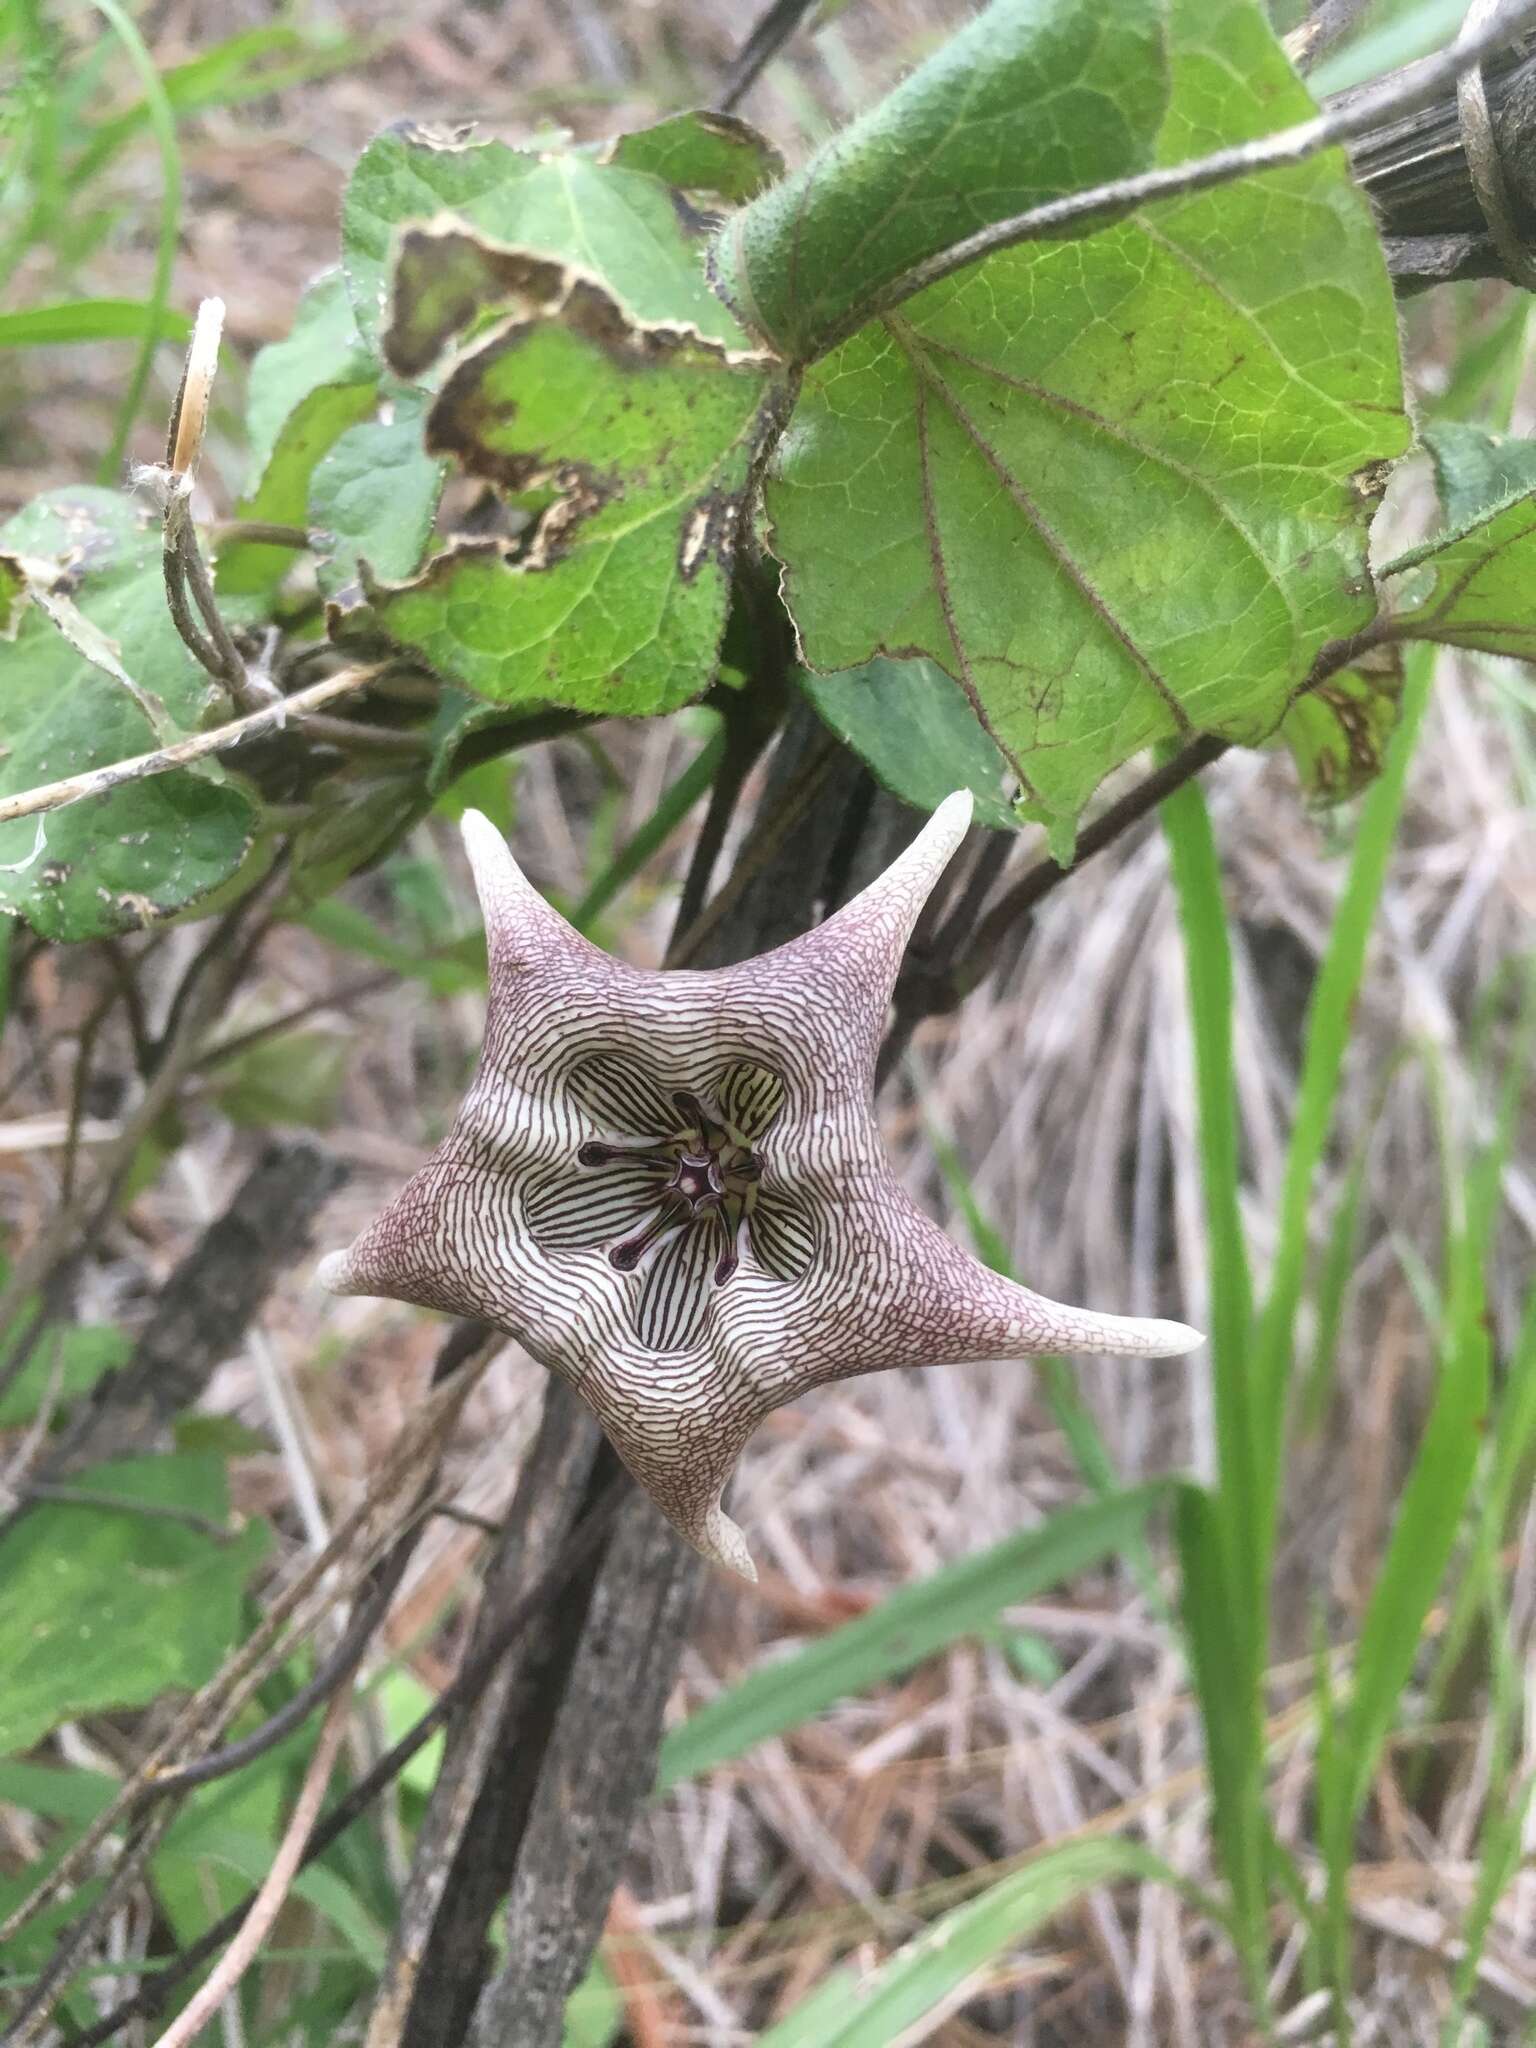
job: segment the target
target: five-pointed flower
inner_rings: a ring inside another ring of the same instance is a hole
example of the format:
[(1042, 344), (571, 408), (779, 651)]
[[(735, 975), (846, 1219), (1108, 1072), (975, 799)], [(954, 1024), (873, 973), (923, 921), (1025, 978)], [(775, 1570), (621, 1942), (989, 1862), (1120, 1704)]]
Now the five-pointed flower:
[(571, 1383), (592, 1408), (624, 1462), (676, 1528), (707, 1557), (753, 1577), (747, 1546), (720, 1501), (742, 1446), (765, 1414), (819, 1384), (889, 1368), (1062, 1353), (1162, 1356), (1190, 1350), (1200, 1335), (1178, 1322), (1121, 1318), (1057, 1305), (995, 1274), (955, 1246), (914, 1204), (891, 1172), (874, 1121), (871, 1078), (894, 981), (915, 917), (970, 821), (970, 797), (949, 797), (905, 854), (855, 900), (800, 939), (727, 970), (651, 972), (624, 965), (582, 939), (528, 885), (495, 827), (473, 811), (462, 822), (489, 938), (489, 1014), (480, 1068), (448, 1138), (350, 1250), (328, 1256), (319, 1277), (337, 1293), (385, 1295), (497, 1325)]

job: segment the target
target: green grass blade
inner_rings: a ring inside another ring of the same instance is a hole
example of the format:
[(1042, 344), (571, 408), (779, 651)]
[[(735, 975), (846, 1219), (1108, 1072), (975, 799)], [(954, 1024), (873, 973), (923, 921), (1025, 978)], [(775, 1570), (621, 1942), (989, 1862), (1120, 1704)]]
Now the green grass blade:
[(1297, 1401), (1297, 1420), (1300, 1433), (1311, 1436), (1321, 1428), (1333, 1393), (1335, 1363), (1345, 1302), (1357, 1262), (1361, 1205), (1371, 1148), (1393, 1081), (1411, 1055), (1405, 1047), (1390, 1060), (1353, 1154), (1326, 1241), (1315, 1301), (1316, 1332), (1311, 1356)]
[(1215, 1843), (1231, 1897), (1233, 1934), (1256, 2008), (1263, 2012), (1268, 1953), (1266, 1879), (1268, 1827), (1262, 1799), (1263, 1701), (1252, 1672), (1236, 1667), (1229, 1519), (1216, 1495), (1190, 1482), (1178, 1488), (1173, 1528), (1181, 1570), (1181, 1615), (1192, 1681), (1200, 1708), (1212, 1802)]
[(946, 1913), (861, 1979), (846, 1969), (825, 1981), (801, 2006), (758, 2038), (758, 2048), (890, 2048), (898, 2041), (915, 2038), (911, 2031), (955, 2008), (971, 1990), (980, 1989), (996, 1960), (1086, 1893), (1102, 1885), (1128, 1879), (1184, 1886), (1167, 1864), (1136, 1843), (1114, 1837), (1066, 1844), (1037, 1856), (972, 1899)]
[(1259, 1530), (1252, 1519), (1262, 1414), (1253, 1379), (1253, 1296), (1240, 1204), (1240, 1141), (1233, 1047), (1233, 970), (1219, 859), (1203, 792), (1191, 782), (1160, 807), (1184, 945), (1195, 1069), (1201, 1189), (1209, 1247), (1211, 1348), (1218, 1469), (1216, 1490), (1182, 1489), (1176, 1518), (1186, 1639), (1205, 1732), (1217, 1844), (1232, 1898), (1236, 1936), (1251, 1996), (1261, 2012), (1264, 2000), (1267, 1898), (1263, 1766), (1264, 1667), (1268, 1636), (1268, 1600), (1250, 1590), (1262, 1584)]
[[(231, 106), (325, 76), (357, 60), (366, 47), (355, 38), (277, 25), (241, 32), (158, 75), (166, 100), (178, 119), (212, 108)], [(94, 180), (153, 119), (151, 101), (147, 97), (96, 128), (69, 168), (68, 183), (76, 192)]]
[(157, 308), (148, 302), (122, 298), (94, 298), (69, 301), (0, 314), (0, 347), (56, 346), (115, 339), (171, 340), (184, 344), (190, 338), (192, 323), (184, 314), (163, 306)]
[(1224, 1465), (1242, 1470), (1251, 1436), (1244, 1371), (1252, 1323), (1252, 1290), (1239, 1202), (1239, 1134), (1232, 1038), (1233, 969), (1219, 858), (1203, 793), (1193, 781), (1164, 801), (1161, 812), (1184, 943), (1195, 1060), (1201, 1174), (1211, 1265), (1211, 1350), (1217, 1375), (1217, 1422)]
[(1309, 1228), (1316, 1177), (1328, 1140), (1367, 949), (1400, 816), (1408, 771), (1428, 701), (1435, 657), (1429, 649), (1413, 648), (1406, 655), (1401, 720), (1388, 747), (1381, 775), (1363, 800), (1351, 862), (1308, 1011), (1294, 1125), (1288, 1147), (1275, 1255), (1255, 1346), (1256, 1449), (1252, 1599), (1264, 1603), (1272, 1558), (1294, 1354), (1294, 1327), (1308, 1263)]
[(710, 788), (725, 752), (724, 730), (717, 731), (663, 794), (654, 811), (598, 876), (571, 914), (571, 921), (584, 933), (673, 833)]
[(179, 233), (182, 198), (182, 164), (174, 114), (152, 58), (136, 26), (118, 0), (90, 0), (122, 45), (143, 89), (148, 119), (159, 151), (162, 183), (160, 218), (152, 286), (146, 303), (147, 325), (119, 412), (114, 435), (97, 473), (103, 483), (115, 482), (148, 385), (153, 356), (166, 313)]
[[(1536, 1288), (1530, 1288), (1502, 1382), (1478, 1492), (1478, 1537), (1473, 1560), (1457, 1589), (1441, 1639), (1426, 1702), (1430, 1719), (1441, 1718), (1455, 1672), (1464, 1657), (1481, 1612), (1498, 1602), (1500, 1575), (1499, 1557), (1520, 1499), (1529, 1487), (1536, 1460)], [(1483, 1207), (1497, 1198), (1497, 1187), (1516, 1140), (1517, 1122), (1536, 1036), (1536, 969), (1529, 972), (1521, 1021), (1503, 1080), (1495, 1133), (1481, 1168), (1473, 1223), (1490, 1238), (1494, 1220)]]
[(674, 1730), (664, 1742), (658, 1768), (658, 1791), (741, 1755), (757, 1743), (797, 1726), (838, 1700), (905, 1671), (956, 1640), (989, 1628), (1001, 1611), (1093, 1565), (1139, 1536), (1150, 1512), (1167, 1492), (1159, 1482), (1069, 1509), (887, 1596), (877, 1607), (787, 1657), (758, 1668)]
[[(1418, 1659), (1425, 1625), (1464, 1526), (1486, 1440), (1490, 1394), (1492, 1349), (1488, 1317), (1487, 1270), (1500, 1207), (1499, 1194), (1524, 1073), (1527, 1031), (1507, 1071), (1496, 1134), (1464, 1175), (1445, 1107), (1441, 1107), (1447, 1237), (1437, 1386), (1371, 1595), (1355, 1652), (1353, 1686), (1333, 1750), (1318, 1778), (1319, 1823), (1327, 1875), (1331, 1965), (1338, 2011), (1343, 2012), (1350, 1981), (1348, 1885), (1354, 1830)], [(1478, 1569), (1476, 1544), (1470, 1578), (1494, 1598), (1497, 1571)], [(1486, 1521), (1480, 1536), (1486, 1555), (1490, 1549)]]

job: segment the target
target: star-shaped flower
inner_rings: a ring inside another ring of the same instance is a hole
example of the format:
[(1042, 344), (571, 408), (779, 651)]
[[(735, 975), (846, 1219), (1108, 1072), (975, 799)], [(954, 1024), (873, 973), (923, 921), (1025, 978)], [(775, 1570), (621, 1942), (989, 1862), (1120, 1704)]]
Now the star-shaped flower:
[(645, 972), (610, 957), (578, 935), (526, 882), (496, 828), (474, 811), (462, 822), (489, 938), (489, 1015), (480, 1067), (451, 1132), (399, 1196), (350, 1248), (323, 1261), (319, 1276), (334, 1292), (392, 1297), (496, 1325), (569, 1380), (594, 1411), (626, 1465), (681, 1534), (703, 1554), (750, 1578), (755, 1575), (740, 1529), (721, 1510), (722, 1493), (743, 1445), (766, 1414), (816, 1385), (890, 1368), (1064, 1353), (1181, 1354), (1202, 1340), (1187, 1326), (1061, 1307), (997, 1275), (953, 1244), (895, 1180), (875, 1126), (871, 1083), (893, 984), (918, 911), (967, 829), (972, 802), (965, 792), (948, 798), (905, 854), (857, 898), (800, 939), (734, 967), (712, 971)]

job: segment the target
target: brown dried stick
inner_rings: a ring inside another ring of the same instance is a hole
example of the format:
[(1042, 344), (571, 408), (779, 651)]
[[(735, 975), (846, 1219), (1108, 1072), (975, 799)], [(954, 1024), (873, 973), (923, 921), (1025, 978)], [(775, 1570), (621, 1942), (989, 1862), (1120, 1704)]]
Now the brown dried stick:
[(282, 729), (287, 721), (336, 698), (364, 689), (380, 671), (377, 665), (343, 670), (262, 710), (166, 747), (94, 769), (0, 800), (0, 824), (49, 811), (106, 792), (125, 783), (165, 773)]

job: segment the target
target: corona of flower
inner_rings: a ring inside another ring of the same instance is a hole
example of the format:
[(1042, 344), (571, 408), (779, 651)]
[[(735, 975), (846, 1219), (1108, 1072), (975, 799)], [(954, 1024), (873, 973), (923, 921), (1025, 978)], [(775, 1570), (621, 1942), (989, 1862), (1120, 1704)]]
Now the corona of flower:
[(388, 1296), (500, 1326), (578, 1390), (663, 1514), (706, 1556), (751, 1577), (747, 1546), (720, 1501), (743, 1444), (766, 1414), (818, 1384), (890, 1368), (1062, 1353), (1180, 1354), (1201, 1340), (1182, 1323), (1101, 1315), (1055, 1304), (997, 1275), (955, 1246), (894, 1179), (875, 1125), (871, 1082), (894, 979), (918, 911), (968, 826), (970, 797), (949, 797), (905, 854), (854, 901), (806, 935), (768, 954), (720, 971), (643, 972), (611, 958), (579, 936), (529, 887), (496, 829), (472, 811), (463, 824), (489, 937), (489, 1015), (480, 1068), (448, 1138), (352, 1248), (324, 1260), (320, 1278), (336, 1292)]

